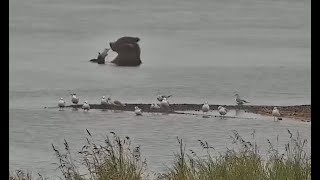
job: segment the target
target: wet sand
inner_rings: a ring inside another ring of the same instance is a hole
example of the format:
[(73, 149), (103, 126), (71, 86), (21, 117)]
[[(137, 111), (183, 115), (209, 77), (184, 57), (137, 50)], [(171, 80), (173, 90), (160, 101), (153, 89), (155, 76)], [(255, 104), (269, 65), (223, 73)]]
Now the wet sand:
[[(181, 112), (176, 111), (201, 111), (202, 104), (170, 104), (170, 108), (164, 109), (160, 108), (160, 109), (150, 109), (151, 104), (126, 104), (126, 106), (105, 105), (97, 104), (90, 104), (90, 108), (93, 109), (119, 110), (126, 111), (134, 111), (134, 107), (137, 106), (145, 112), (158, 112), (177, 113), (181, 114)], [(311, 105), (297, 105), (293, 106), (277, 106), (281, 113), (281, 117), (286, 118), (293, 118), (298, 120), (310, 122), (311, 120)], [(228, 110), (235, 109), (244, 110), (245, 112), (249, 112), (264, 115), (268, 115), (272, 116), (271, 113), (274, 106), (254, 105), (244, 105), (240, 106), (234, 105), (224, 105)], [(66, 106), (66, 108), (81, 108), (82, 104), (74, 105)], [(219, 105), (210, 105), (210, 110), (217, 110)]]

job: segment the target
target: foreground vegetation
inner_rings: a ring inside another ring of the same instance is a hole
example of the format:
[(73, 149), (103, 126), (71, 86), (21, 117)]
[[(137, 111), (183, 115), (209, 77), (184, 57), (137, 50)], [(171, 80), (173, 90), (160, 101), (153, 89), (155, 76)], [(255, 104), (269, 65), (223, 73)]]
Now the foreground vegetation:
[[(166, 171), (155, 175), (151, 178), (148, 172), (146, 160), (141, 155), (139, 146), (131, 149), (131, 142), (128, 136), (122, 139), (113, 132), (111, 138), (107, 136), (103, 143), (97, 143), (87, 129), (88, 136), (84, 145), (79, 152), (81, 158), (76, 159), (72, 157), (69, 145), (65, 139), (63, 152), (53, 145), (52, 146), (58, 161), (57, 165), (62, 174), (61, 179), (72, 180), (142, 180), (146, 179), (169, 180), (300, 180), (311, 179), (311, 155), (308, 155), (304, 150), (307, 140), (301, 140), (298, 133), (295, 137), (288, 129), (290, 140), (284, 147), (284, 153), (279, 152), (268, 139), (269, 149), (266, 158), (262, 157), (255, 142), (253, 133), (253, 140), (249, 141), (244, 140), (235, 130), (233, 133), (233, 143), (238, 145), (236, 149), (229, 149), (223, 153), (220, 152), (218, 156), (213, 156), (214, 147), (212, 147), (205, 141), (199, 140), (201, 148), (206, 151), (205, 156), (198, 155), (192, 150), (186, 151), (186, 146), (181, 139), (177, 138), (180, 149), (175, 155), (172, 164), (168, 167)], [(9, 176), (9, 180), (16, 180), (47, 179), (39, 174), (37, 177), (32, 178), (30, 173), (25, 173), (21, 171), (17, 171)], [(80, 170), (85, 172), (80, 173)]]

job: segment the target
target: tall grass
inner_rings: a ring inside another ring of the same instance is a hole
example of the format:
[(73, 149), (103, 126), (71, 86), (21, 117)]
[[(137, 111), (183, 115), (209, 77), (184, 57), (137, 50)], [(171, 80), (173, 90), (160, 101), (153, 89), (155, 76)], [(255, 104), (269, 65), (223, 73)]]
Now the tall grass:
[(147, 178), (146, 169), (146, 160), (142, 160), (140, 150), (140, 145), (131, 150), (131, 139), (127, 136), (122, 139), (113, 132), (111, 133), (113, 134), (111, 138), (107, 136), (102, 144), (96, 144), (95, 140), (92, 137), (91, 133), (87, 130), (89, 137), (86, 138), (86, 143), (78, 153), (82, 156), (80, 162), (85, 168), (87, 173), (83, 174), (80, 174), (78, 169), (79, 169), (72, 157), (70, 151), (69, 146), (66, 139), (64, 143), (65, 151), (63, 154), (52, 145), (54, 151), (59, 161), (58, 166), (63, 175), (66, 180), (85, 180), (83, 179), (102, 180), (110, 179), (115, 180), (138, 180), (142, 179)]
[(299, 134), (294, 138), (292, 134), (288, 129), (290, 136), (290, 141), (285, 146), (285, 153), (281, 154), (275, 149), (269, 139), (269, 153), (266, 160), (263, 159), (259, 151), (255, 142), (246, 141), (235, 131), (232, 137), (234, 143), (240, 146), (239, 150), (230, 149), (216, 157), (211, 156), (209, 149), (214, 149), (206, 142), (199, 140), (201, 148), (208, 150), (205, 158), (199, 157), (194, 151), (190, 150), (191, 154), (186, 153), (185, 148), (185, 144), (183, 144), (182, 139), (177, 139), (180, 146), (179, 153), (175, 153), (175, 158), (171, 167), (167, 169), (167, 171), (159, 175), (157, 179), (184, 180), (263, 180), (304, 180), (311, 179), (311, 154), (310, 156), (303, 150), (308, 140), (301, 140)]
[[(157, 175), (156, 180), (283, 180), (306, 180), (311, 179), (311, 156), (304, 151), (307, 140), (301, 140), (299, 134), (295, 136), (288, 130), (290, 139), (284, 148), (284, 153), (279, 153), (278, 148), (275, 148), (268, 138), (267, 140), (269, 145), (267, 156), (263, 158), (254, 139), (254, 133), (252, 133), (253, 140), (249, 141), (244, 140), (236, 131), (233, 132), (232, 141), (238, 148), (228, 149), (224, 152), (219, 152), (219, 156), (213, 156), (211, 152), (216, 150), (206, 142), (198, 139), (201, 149), (205, 151), (205, 156), (201, 156), (197, 154), (192, 150), (186, 151), (186, 145), (182, 139), (177, 138), (179, 146), (178, 152), (174, 153), (174, 158), (170, 166), (163, 172)], [(147, 172), (147, 167), (146, 160), (141, 157), (140, 146), (131, 149), (131, 141), (128, 136), (122, 139), (113, 132), (110, 138), (108, 135), (102, 143), (96, 143), (91, 134), (87, 129), (88, 136), (84, 145), (79, 152), (81, 158), (76, 160), (71, 154), (69, 145), (65, 139), (64, 144), (64, 148), (63, 152), (53, 145), (52, 146), (58, 161), (57, 165), (63, 175), (62, 179), (71, 180), (141, 180), (150, 178)], [(31, 180), (31, 176), (20, 171), (15, 175), (11, 175), (8, 180)], [(85, 169), (85, 173), (80, 173), (80, 168)]]
[(10, 173), (9, 171), (9, 180), (30, 180), (34, 179), (39, 180), (46, 180), (49, 178), (44, 177), (40, 174), (39, 173), (37, 178), (32, 178), (32, 176), (31, 172), (29, 172), (25, 173), (25, 172), (21, 170), (17, 170), (13, 173)]
[(305, 140), (300, 139), (299, 132), (295, 138), (292, 134), (288, 129), (288, 133), (290, 134), (290, 142), (285, 145), (285, 153), (281, 154), (275, 148), (274, 150), (273, 146), (268, 139), (268, 141), (271, 152), (269, 156), (268, 161), (266, 164), (266, 171), (268, 175), (269, 179), (311, 179), (311, 155), (307, 155), (307, 153), (303, 150), (307, 142), (306, 138)]

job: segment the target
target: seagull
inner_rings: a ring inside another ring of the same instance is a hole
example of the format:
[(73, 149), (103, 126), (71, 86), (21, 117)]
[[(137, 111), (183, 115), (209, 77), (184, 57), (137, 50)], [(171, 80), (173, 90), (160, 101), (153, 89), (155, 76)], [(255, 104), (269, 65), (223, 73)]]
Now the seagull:
[(89, 111), (90, 109), (90, 105), (86, 102), (88, 101), (84, 101), (84, 103), (82, 107), (83, 110), (84, 108), (84, 111)]
[(71, 93), (72, 97), (71, 100), (73, 104), (78, 104), (79, 100), (79, 99), (76, 94), (77, 93), (73, 93), (72, 95)]
[(107, 102), (109, 104), (117, 106), (126, 106), (126, 105), (117, 100), (112, 101), (110, 97), (108, 97)]
[(157, 104), (155, 103), (152, 103), (150, 107), (150, 109), (159, 109), (161, 107)]
[(101, 101), (101, 105), (107, 105), (107, 103), (108, 105), (107, 100), (105, 96), (102, 96)]
[(210, 109), (210, 107), (208, 103), (209, 102), (205, 102), (202, 107), (203, 114), (204, 113), (206, 113), (207, 115), (207, 113)]
[(100, 51), (98, 56), (102, 56), (102, 58), (105, 58), (108, 54), (108, 50), (109, 52), (110, 48), (105, 48), (101, 54)]
[(276, 121), (276, 119), (279, 120), (280, 113), (278, 109), (276, 108), (278, 107), (274, 107), (272, 111), (272, 115), (274, 116), (274, 121)]
[(163, 98), (161, 102), (160, 106), (164, 108), (169, 108), (169, 101), (168, 103), (167, 98)]
[(142, 114), (142, 110), (137, 106), (135, 106), (135, 111), (134, 111), (137, 116), (143, 115)]
[(65, 102), (62, 97), (61, 97), (58, 103), (58, 105), (61, 111), (62, 109), (63, 111), (63, 109), (65, 106)]
[(92, 59), (89, 61), (94, 62), (100, 64), (105, 64), (105, 59), (108, 54), (108, 51), (111, 49), (109, 48), (105, 48), (102, 53), (98, 52), (98, 55), (96, 59)]
[(99, 54), (97, 58), (97, 63), (100, 64), (105, 64), (105, 59), (107, 55), (108, 57), (108, 50), (109, 52), (110, 48), (105, 48), (101, 54), (99, 51)]
[(228, 111), (225, 107), (219, 106), (218, 108), (219, 114), (220, 112), (221, 118), (225, 117), (223, 116), (226, 115)]
[(249, 103), (249, 102), (245, 100), (240, 98), (239, 94), (235, 94), (234, 96), (236, 96), (235, 100), (238, 106), (239, 105), (243, 105), (245, 103)]
[(163, 98), (166, 98), (167, 99), (173, 95), (167, 95), (169, 96), (165, 95), (158, 95), (157, 98), (158, 101), (162, 102)]

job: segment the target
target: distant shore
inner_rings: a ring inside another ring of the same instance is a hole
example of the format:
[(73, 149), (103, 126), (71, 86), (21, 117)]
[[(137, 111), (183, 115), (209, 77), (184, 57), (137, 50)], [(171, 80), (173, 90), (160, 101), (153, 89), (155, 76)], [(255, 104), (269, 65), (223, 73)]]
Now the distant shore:
[[(145, 112), (161, 112), (176, 113), (176, 111), (201, 111), (202, 104), (170, 104), (170, 108), (165, 110), (161, 109), (150, 109), (151, 104), (143, 104), (141, 103), (137, 104), (131, 103), (124, 106), (105, 105), (97, 104), (90, 104), (90, 109), (98, 109), (117, 110), (130, 111), (134, 111), (134, 107), (137, 106)], [(296, 105), (292, 106), (277, 106), (283, 118), (293, 118), (298, 119), (304, 121), (311, 121), (311, 105)], [(240, 106), (234, 105), (224, 105), (228, 110), (235, 109), (244, 110), (245, 112), (249, 112), (264, 115), (271, 115), (272, 110), (274, 106), (260, 105), (244, 105)], [(74, 105), (66, 106), (68, 108), (81, 108), (83, 104)], [(210, 104), (210, 109), (217, 110), (219, 105), (214, 105)]]

